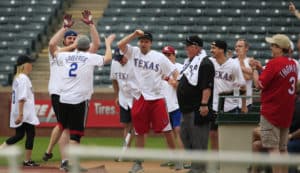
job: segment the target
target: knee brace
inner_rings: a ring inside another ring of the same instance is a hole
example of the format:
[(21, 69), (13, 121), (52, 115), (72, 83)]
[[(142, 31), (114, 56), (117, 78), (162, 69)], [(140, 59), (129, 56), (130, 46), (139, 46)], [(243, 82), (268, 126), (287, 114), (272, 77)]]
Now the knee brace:
[(75, 141), (79, 143), (80, 143), (81, 136), (76, 134), (70, 134), (70, 139)]

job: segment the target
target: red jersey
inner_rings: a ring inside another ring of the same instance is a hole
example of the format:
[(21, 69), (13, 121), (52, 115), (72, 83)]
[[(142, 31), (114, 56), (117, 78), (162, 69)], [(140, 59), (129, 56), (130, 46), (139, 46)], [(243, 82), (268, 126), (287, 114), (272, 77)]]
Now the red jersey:
[(261, 94), (261, 115), (265, 117), (270, 123), (280, 128), (289, 128), (291, 123), (294, 110), (295, 101), (295, 97), (298, 71), (297, 66), (293, 59), (285, 57), (276, 57), (268, 62), (265, 68), (259, 78), (260, 82), (262, 83), (263, 87)]

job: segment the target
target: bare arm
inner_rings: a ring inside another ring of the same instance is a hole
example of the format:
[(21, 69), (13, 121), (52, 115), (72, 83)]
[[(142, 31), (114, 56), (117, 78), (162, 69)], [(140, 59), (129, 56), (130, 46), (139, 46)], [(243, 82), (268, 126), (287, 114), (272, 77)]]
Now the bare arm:
[(100, 46), (100, 38), (97, 30), (94, 24), (92, 19), (92, 15), (91, 11), (87, 10), (83, 10), (85, 11), (82, 11), (82, 19), (81, 19), (84, 23), (90, 27), (90, 36), (92, 40), (92, 42), (89, 49), (89, 52), (94, 53), (96, 53), (98, 50)]
[(112, 85), (114, 90), (115, 100), (116, 105), (118, 105), (118, 96), (119, 90), (118, 81), (114, 79), (113, 81), (112, 79)]
[(208, 107), (207, 103), (208, 104), (209, 99), (211, 95), (211, 89), (209, 88), (207, 88), (202, 91), (202, 95), (201, 104), (199, 110), (201, 115), (203, 116), (207, 116), (209, 111)]
[(296, 9), (295, 5), (291, 2), (290, 1), (289, 7), (289, 11), (299, 19), (300, 19), (300, 14), (298, 10)]
[[(241, 112), (243, 113), (247, 113), (248, 111), (248, 109), (246, 103), (246, 98), (244, 97), (242, 98), (240, 99), (242, 99)], [(244, 92), (243, 93), (243, 94), (241, 95), (246, 96), (246, 90), (247, 92), (246, 86), (243, 86), (239, 89)]]
[(100, 46), (100, 38), (97, 30), (94, 24), (90, 24), (89, 27), (90, 25), (90, 34), (92, 41), (89, 51), (89, 52), (94, 53), (96, 53), (98, 50)]
[[(58, 47), (57, 47), (59, 42), (63, 37), (65, 32), (74, 24), (74, 21), (72, 19), (72, 15), (68, 14), (66, 14), (65, 16), (64, 14), (64, 19), (62, 28), (58, 30), (50, 40), (49, 43), (49, 51), (52, 57), (55, 57), (57, 53), (58, 49)], [(63, 50), (64, 51), (69, 51), (74, 49), (74, 45), (69, 47), (68, 47)]]
[(104, 57), (104, 62), (105, 64), (109, 63), (112, 59), (112, 54), (111, 45), (113, 41), (115, 38), (115, 34), (112, 34), (106, 38), (105, 39), (106, 49)]
[(117, 44), (119, 48), (122, 52), (126, 52), (126, 45), (135, 38), (139, 36), (141, 36), (145, 33), (141, 30), (135, 30), (134, 32), (128, 35), (119, 41)]
[(19, 111), (19, 113), (17, 119), (15, 120), (15, 124), (20, 124), (23, 120), (23, 110), (25, 102), (25, 100), (20, 100), (18, 105)]
[(59, 41), (63, 38), (64, 34), (67, 30), (67, 28), (62, 27), (62, 28), (58, 30), (50, 40), (49, 43), (49, 51), (52, 57), (54, 57), (55, 53), (58, 49), (58, 45)]
[(172, 72), (172, 79), (171, 77), (168, 81), (169, 85), (173, 86), (176, 90), (177, 87), (178, 85), (178, 80), (177, 79), (179, 74), (180, 73), (176, 70)]
[(292, 133), (291, 132), (288, 136), (290, 141), (291, 138), (292, 139), (299, 139), (300, 137), (300, 129), (297, 129), (297, 130)]

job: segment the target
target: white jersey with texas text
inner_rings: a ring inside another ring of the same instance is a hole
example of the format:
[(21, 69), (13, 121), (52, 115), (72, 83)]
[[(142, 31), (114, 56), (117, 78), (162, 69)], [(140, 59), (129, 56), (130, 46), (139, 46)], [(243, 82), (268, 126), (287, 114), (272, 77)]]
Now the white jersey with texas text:
[(132, 104), (133, 100), (134, 97), (138, 97), (140, 93), (137, 85), (137, 81), (133, 72), (133, 63), (132, 59), (129, 59), (127, 63), (124, 65), (122, 65), (118, 62), (114, 60), (112, 61), (111, 68), (110, 78), (113, 80), (117, 80), (119, 89), (118, 96), (120, 105), (127, 110), (129, 108), (127, 107), (132, 108)]
[(162, 80), (163, 76), (170, 76), (175, 69), (171, 62), (161, 53), (153, 50), (150, 50), (147, 54), (143, 54), (138, 47), (133, 47), (127, 44), (127, 49), (125, 53), (125, 56), (133, 59), (134, 71), (136, 78), (138, 82), (138, 86), (145, 100), (154, 100), (164, 98)]
[(73, 52), (62, 52), (58, 53), (57, 58), (58, 63), (60, 67), (59, 71), (61, 80), (60, 89), (60, 102), (70, 104), (77, 104), (90, 99), (93, 92), (93, 88), (94, 66), (104, 66), (104, 58), (100, 55), (87, 52), (77, 51), (77, 50)]
[[(235, 87), (240, 87), (246, 85), (246, 83), (241, 70), (240, 66), (238, 62), (231, 58), (227, 59), (227, 61), (222, 64), (219, 64), (216, 60), (216, 59), (211, 57), (210, 60), (213, 62), (215, 70), (214, 84), (213, 97), (213, 109), (214, 111), (218, 111), (219, 96), (219, 93), (226, 92), (232, 92), (234, 88)], [(224, 112), (227, 112), (233, 109), (238, 107), (239, 102), (239, 98), (226, 98), (225, 101), (224, 108)]]
[[(171, 112), (176, 110), (179, 109), (179, 106), (177, 97), (176, 88), (175, 88), (168, 83), (167, 81), (163, 81), (164, 86), (164, 90), (167, 106), (168, 113), (169, 112)], [(172, 64), (176, 67), (176, 69), (179, 73), (182, 69), (183, 65), (178, 63), (174, 63), (176, 64)], [(173, 76), (169, 77), (172, 78), (172, 77)]]
[[(34, 95), (32, 89), (32, 84), (28, 76), (22, 73), (21, 72), (14, 80), (12, 86), (11, 110), (10, 115), (10, 126), (11, 128), (15, 128), (21, 126), (23, 122), (25, 122), (29, 124), (35, 125), (39, 125), (39, 120), (36, 113), (35, 108), (35, 102)], [(23, 120), (21, 124), (16, 125), (15, 122), (19, 114), (19, 101), (21, 101), (21, 99), (25, 101), (23, 109)]]

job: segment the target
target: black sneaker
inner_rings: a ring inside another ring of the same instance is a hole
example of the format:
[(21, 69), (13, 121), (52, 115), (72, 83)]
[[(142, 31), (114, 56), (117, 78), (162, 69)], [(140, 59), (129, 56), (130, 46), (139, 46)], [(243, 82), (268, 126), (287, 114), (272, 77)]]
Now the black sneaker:
[(53, 157), (53, 155), (54, 154), (50, 153), (49, 154), (45, 152), (42, 158), (44, 161), (47, 161)]
[(37, 167), (41, 165), (39, 164), (38, 164), (31, 160), (27, 161), (25, 162), (24, 160), (23, 162), (23, 166), (28, 167)]
[(70, 167), (68, 163), (68, 160), (66, 160), (62, 162), (60, 166), (60, 170), (62, 170), (66, 172), (68, 172), (70, 169)]

